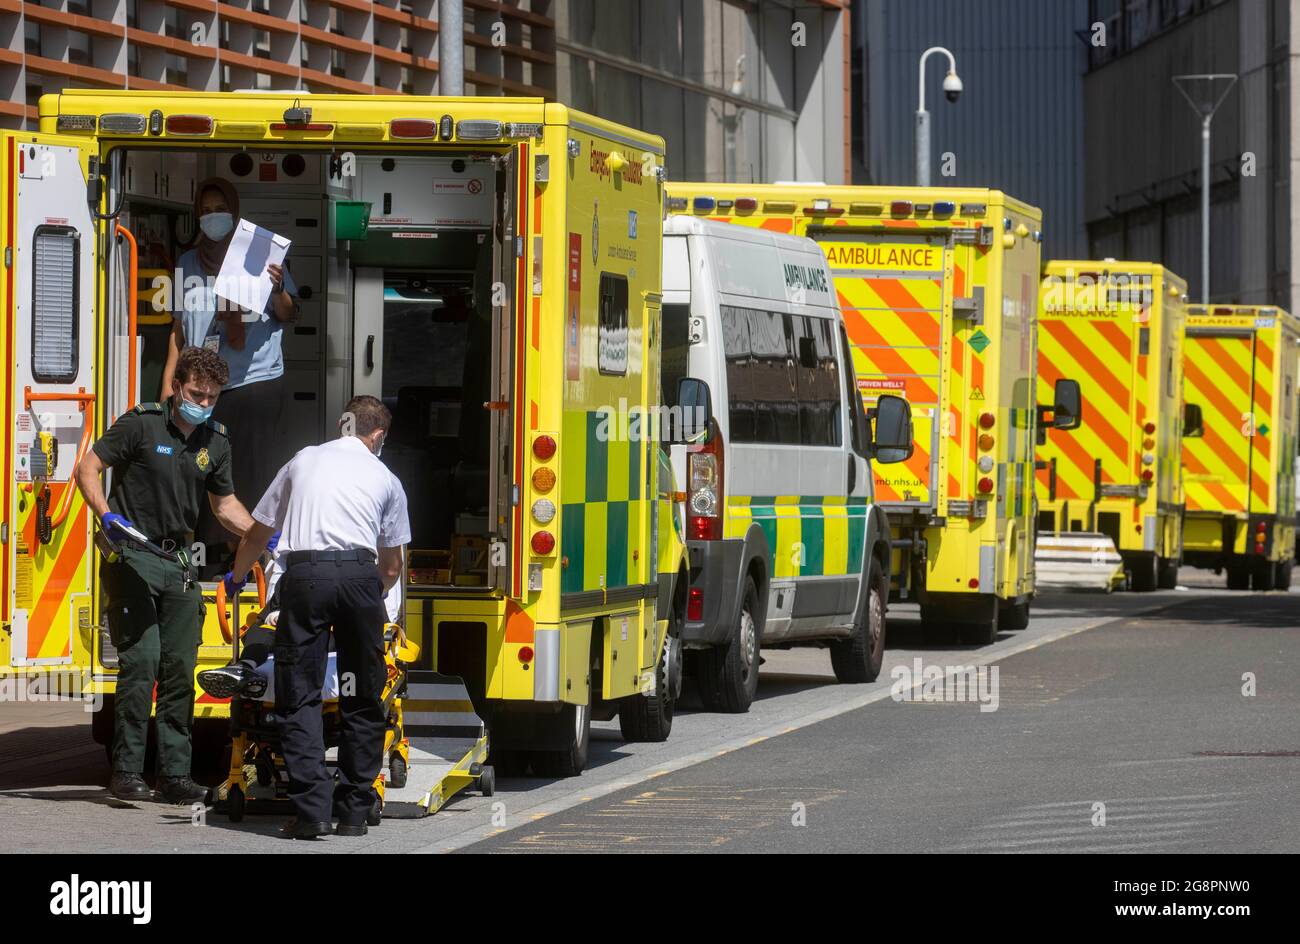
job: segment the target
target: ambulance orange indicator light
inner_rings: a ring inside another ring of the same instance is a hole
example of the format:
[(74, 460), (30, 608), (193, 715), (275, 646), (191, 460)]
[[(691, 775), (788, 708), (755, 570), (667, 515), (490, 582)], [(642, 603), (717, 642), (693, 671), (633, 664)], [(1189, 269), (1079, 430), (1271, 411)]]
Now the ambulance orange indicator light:
[(535, 438), (533, 442), (533, 451), (536, 458), (542, 461), (547, 461), (553, 457), (556, 451), (556, 443), (553, 437), (546, 435), (542, 435)]
[(535, 490), (542, 493), (547, 493), (553, 489), (556, 481), (555, 473), (549, 468), (542, 467), (535, 470), (532, 476), (532, 482)]
[(992, 450), (995, 444), (994, 437), (991, 435), (986, 433), (980, 435), (978, 441), (978, 445), (980, 449), (985, 451)]

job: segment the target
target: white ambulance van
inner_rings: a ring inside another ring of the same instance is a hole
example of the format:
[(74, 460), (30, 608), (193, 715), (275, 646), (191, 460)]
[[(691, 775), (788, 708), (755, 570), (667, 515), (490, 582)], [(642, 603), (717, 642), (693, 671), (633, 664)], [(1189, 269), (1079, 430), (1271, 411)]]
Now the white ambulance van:
[(873, 501), (870, 461), (899, 462), (911, 455), (911, 407), (900, 397), (884, 396), (869, 417), (863, 409), (830, 273), (822, 250), (811, 239), (670, 214), (664, 226), (663, 389), (671, 395), (681, 377), (701, 378), (709, 384), (713, 419), (706, 441), (672, 449), (677, 480), (687, 487), (687, 535), (692, 569), (683, 637), (688, 670), (709, 710), (745, 712), (755, 697), (761, 648), (829, 647), (836, 678), (843, 682), (873, 682), (880, 670), (884, 651), (891, 537), (884, 513)]

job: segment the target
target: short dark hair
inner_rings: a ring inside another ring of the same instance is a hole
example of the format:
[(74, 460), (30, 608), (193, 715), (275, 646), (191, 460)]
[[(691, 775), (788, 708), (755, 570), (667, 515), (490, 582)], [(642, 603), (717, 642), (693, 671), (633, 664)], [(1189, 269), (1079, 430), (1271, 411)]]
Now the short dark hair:
[(223, 388), (229, 382), (229, 369), (225, 360), (214, 351), (202, 347), (190, 346), (183, 349), (179, 354), (174, 374), (177, 380), (183, 384), (192, 381), (209, 382)]
[(340, 425), (345, 425), (349, 416), (353, 418), (352, 434), (363, 438), (378, 429), (387, 433), (391, 426), (392, 416), (391, 412), (378, 398), (368, 395), (358, 395), (349, 400), (340, 419)]

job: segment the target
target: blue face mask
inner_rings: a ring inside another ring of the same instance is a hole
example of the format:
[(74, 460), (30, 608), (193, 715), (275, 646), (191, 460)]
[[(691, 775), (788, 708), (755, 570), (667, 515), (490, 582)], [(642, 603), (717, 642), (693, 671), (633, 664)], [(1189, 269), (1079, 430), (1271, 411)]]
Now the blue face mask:
[(178, 401), (177, 408), (180, 415), (186, 422), (196, 426), (205, 423), (212, 415), (213, 407), (204, 407), (187, 400), (183, 395), (178, 393)]

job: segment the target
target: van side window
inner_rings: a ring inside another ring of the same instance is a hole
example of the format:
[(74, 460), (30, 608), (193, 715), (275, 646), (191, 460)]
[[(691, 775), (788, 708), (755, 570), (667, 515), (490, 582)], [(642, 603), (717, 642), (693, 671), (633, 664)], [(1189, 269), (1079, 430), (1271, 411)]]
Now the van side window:
[(799, 407), (800, 442), (805, 445), (824, 446), (838, 446), (842, 443), (841, 420), (841, 395), (838, 364), (835, 355), (832, 323), (830, 319), (796, 315), (792, 317), (796, 350), (797, 396)]
[(661, 361), (662, 401), (665, 407), (675, 407), (679, 381), (689, 373), (689, 329), (690, 307), (685, 304), (664, 304), (662, 308), (662, 344)]
[(794, 345), (789, 315), (750, 308), (747, 312), (754, 365), (752, 378), (755, 415), (755, 442), (798, 445), (800, 441)]
[(755, 442), (754, 406), (752, 388), (752, 361), (747, 310), (723, 305), (720, 309), (724, 354), (726, 363), (727, 399), (729, 407), (729, 429), (732, 442)]
[(32, 370), (34, 379), (43, 383), (68, 383), (76, 379), (78, 373), (79, 237), (75, 230), (65, 226), (38, 226), (34, 235), (32, 312)]
[(625, 276), (602, 272), (600, 278), (599, 295), (598, 350), (598, 369), (603, 374), (626, 374), (628, 359), (628, 283)]

